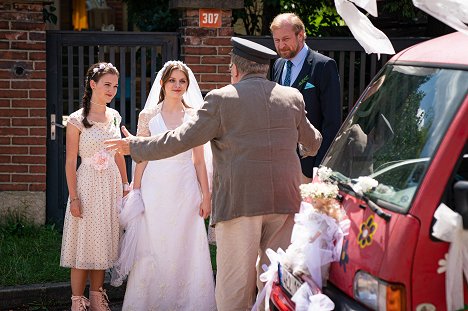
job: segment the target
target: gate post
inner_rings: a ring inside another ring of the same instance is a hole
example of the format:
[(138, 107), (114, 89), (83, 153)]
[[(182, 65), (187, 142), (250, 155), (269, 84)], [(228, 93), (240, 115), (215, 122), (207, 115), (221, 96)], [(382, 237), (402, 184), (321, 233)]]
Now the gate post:
[(244, 0), (238, 0), (224, 1), (220, 0), (171, 0), (169, 4), (171, 8), (180, 10), (181, 16), (179, 30), (181, 34), (181, 59), (192, 69), (202, 91), (204, 93), (214, 89), (222, 87), (230, 83), (230, 78), (228, 67), (230, 60), (229, 52), (232, 48), (230, 40), (234, 33), (232, 25), (232, 9), (239, 9), (244, 7)]
[(44, 224), (46, 219), (46, 137), (47, 133), (46, 108), (46, 38), (45, 31), (46, 25), (43, 19), (43, 6), (48, 1), (30, 0), (22, 1), (0, 1), (0, 27), (2, 34), (0, 60), (0, 192), (0, 220), (4, 219), (5, 214), (17, 216), (28, 219), (38, 224)]

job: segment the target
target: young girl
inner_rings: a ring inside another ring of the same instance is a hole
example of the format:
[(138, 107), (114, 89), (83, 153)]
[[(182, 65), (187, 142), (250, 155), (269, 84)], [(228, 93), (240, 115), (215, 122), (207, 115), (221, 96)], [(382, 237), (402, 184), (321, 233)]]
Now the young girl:
[[(119, 74), (116, 68), (110, 63), (101, 62), (93, 65), (89, 68), (86, 75), (84, 95), (82, 101), (83, 107), (69, 116), (66, 137), (66, 163), (65, 167), (69, 196), (64, 225), (60, 266), (71, 268), (72, 311), (87, 310), (88, 305), (91, 311), (109, 310), (107, 296), (102, 288), (106, 269), (111, 268), (118, 255), (119, 227), (118, 210), (122, 197), (129, 190), (124, 157), (119, 154), (111, 154), (105, 150), (103, 142), (108, 139), (121, 137), (119, 127), (122, 119), (118, 112), (106, 105), (116, 96)], [(90, 300), (83, 296), (88, 274), (90, 279)], [(78, 155), (82, 158), (80, 167), (76, 171)]]

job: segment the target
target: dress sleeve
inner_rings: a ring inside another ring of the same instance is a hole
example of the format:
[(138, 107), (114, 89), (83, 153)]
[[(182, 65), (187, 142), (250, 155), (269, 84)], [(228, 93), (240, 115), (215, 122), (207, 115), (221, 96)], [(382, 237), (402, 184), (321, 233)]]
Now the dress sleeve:
[(149, 111), (146, 111), (142, 110), (139, 115), (137, 129), (137, 136), (149, 137), (151, 134), (149, 127), (149, 122), (153, 116), (154, 114)]
[(84, 127), (83, 122), (82, 124), (83, 119), (82, 110), (78, 110), (80, 111), (76, 111), (69, 115), (67, 122), (67, 124), (71, 124), (77, 128), (81, 132), (83, 131)]

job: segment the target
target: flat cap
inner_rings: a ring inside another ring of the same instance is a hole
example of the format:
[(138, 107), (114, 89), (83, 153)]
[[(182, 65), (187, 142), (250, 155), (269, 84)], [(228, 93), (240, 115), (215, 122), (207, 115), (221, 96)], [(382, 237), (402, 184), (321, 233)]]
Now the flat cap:
[(233, 46), (233, 53), (239, 56), (252, 61), (263, 64), (269, 64), (271, 59), (277, 57), (277, 53), (274, 51), (264, 46), (249, 40), (237, 37), (232, 37), (231, 42)]

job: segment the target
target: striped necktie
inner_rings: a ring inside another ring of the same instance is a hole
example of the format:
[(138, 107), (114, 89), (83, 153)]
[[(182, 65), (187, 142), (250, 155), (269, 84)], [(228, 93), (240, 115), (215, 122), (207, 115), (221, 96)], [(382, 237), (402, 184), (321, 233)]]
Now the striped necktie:
[(291, 82), (291, 75), (292, 67), (293, 63), (289, 60), (287, 62), (287, 68), (286, 75), (284, 80), (283, 85), (288, 86), (290, 86)]

